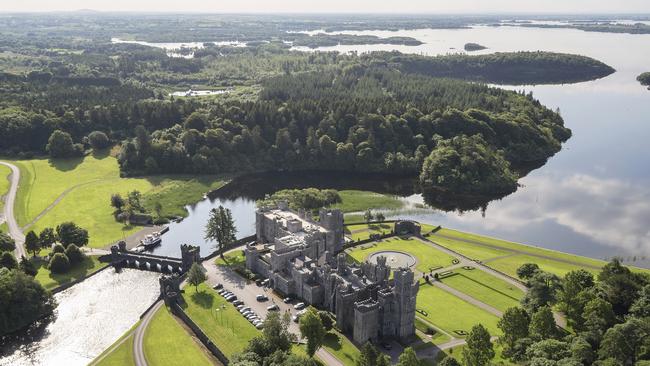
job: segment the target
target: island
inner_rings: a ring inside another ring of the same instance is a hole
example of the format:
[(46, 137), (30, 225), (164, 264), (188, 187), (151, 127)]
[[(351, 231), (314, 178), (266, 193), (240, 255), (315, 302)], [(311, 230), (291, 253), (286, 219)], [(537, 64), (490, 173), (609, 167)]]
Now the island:
[(466, 43), (464, 46), (464, 50), (468, 52), (478, 51), (483, 50), (488, 48), (484, 46), (477, 43)]
[(423, 44), (421, 41), (411, 37), (400, 37), (396, 36), (384, 38), (370, 35), (359, 36), (361, 35), (329, 34), (320, 33), (312, 36), (305, 36), (294, 38), (292, 42), (292, 46), (305, 46), (310, 48), (329, 47), (340, 45), (353, 45), (376, 44), (385, 44), (398, 45), (417, 46)]
[(650, 90), (650, 72), (644, 72), (637, 77), (637, 80), (644, 86), (648, 86)]

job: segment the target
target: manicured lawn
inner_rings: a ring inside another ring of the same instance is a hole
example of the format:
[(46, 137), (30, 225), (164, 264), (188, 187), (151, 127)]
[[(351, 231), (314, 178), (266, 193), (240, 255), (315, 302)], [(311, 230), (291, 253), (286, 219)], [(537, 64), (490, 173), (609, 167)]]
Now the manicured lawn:
[(522, 265), (526, 263), (536, 263), (542, 270), (553, 273), (559, 276), (563, 276), (570, 271), (580, 269), (584, 269), (596, 275), (600, 271), (589, 267), (584, 267), (575, 265), (537, 257), (524, 255), (516, 255), (513, 256), (489, 262), (487, 265), (491, 267), (514, 277), (517, 277), (516, 270)]
[(428, 237), (428, 239), (440, 245), (457, 252), (471, 259), (478, 260), (484, 260), (507, 255), (512, 253), (510, 251), (506, 251), (470, 244), (460, 241), (446, 238), (439, 236), (432, 235)]
[(360, 353), (359, 349), (348, 339), (337, 331), (333, 329), (326, 334), (323, 344), (324, 347), (346, 366), (354, 366), (356, 363), (356, 359), (359, 357)]
[(176, 365), (212, 365), (211, 359), (188, 332), (171, 314), (167, 307), (162, 307), (154, 316), (145, 333), (144, 342), (144, 350), (149, 365), (158, 365), (162, 366), (175, 364)]
[(245, 266), (245, 258), (243, 250), (238, 249), (224, 254), (224, 259), (218, 256), (215, 262), (218, 265), (231, 266), (229, 267), (236, 266)]
[[(416, 329), (420, 331), (426, 335), (422, 337), (422, 341), (432, 343), (435, 345), (443, 344), (451, 340), (449, 336), (442, 332), (436, 329), (436, 327), (416, 315), (415, 322)], [(428, 334), (430, 328), (435, 332), (432, 334)]]
[(420, 289), (417, 298), (417, 309), (423, 309), (428, 315), (418, 313), (418, 316), (449, 333), (456, 337), (462, 337), (453, 331), (460, 330), (469, 332), (472, 327), (477, 324), (482, 324), (490, 331), (491, 335), (498, 335), (500, 332), (496, 325), (498, 321), (497, 317), (480, 308), (468, 303), (461, 299), (445, 291), (433, 286), (421, 283)]
[(446, 278), (441, 281), (447, 285), (499, 310), (504, 311), (508, 308), (518, 306), (520, 300), (524, 295), (523, 291), (516, 287), (504, 281), (478, 269), (470, 270), (462, 269), (458, 269), (453, 271), (459, 274)]
[(355, 248), (349, 253), (355, 260), (361, 262), (365, 261), (368, 256), (374, 253), (386, 250), (395, 250), (404, 252), (412, 255), (416, 257), (418, 261), (416, 269), (422, 272), (428, 272), (430, 268), (451, 266), (454, 258), (415, 238), (402, 239), (396, 237), (365, 245)]
[(342, 202), (331, 207), (338, 208), (345, 212), (364, 211), (368, 209), (374, 210), (379, 209), (398, 209), (403, 207), (404, 203), (395, 197), (390, 195), (386, 195), (368, 191), (350, 190), (343, 190), (339, 192)]
[(245, 348), (249, 340), (259, 334), (259, 331), (242, 316), (231, 303), (227, 302), (206, 284), (199, 285), (199, 293), (195, 292), (194, 287), (188, 287), (185, 291), (183, 298), (186, 303), (183, 305), (186, 312), (192, 319), (208, 336), (227, 357), (231, 357), (235, 353), (240, 352)]
[(350, 237), (355, 241), (360, 240), (364, 240), (369, 238), (371, 234), (387, 234), (391, 232), (394, 226), (393, 224), (361, 224), (357, 225), (346, 226), (346, 235)]
[(39, 269), (35, 279), (43, 285), (46, 289), (53, 289), (68, 282), (74, 281), (90, 274), (106, 266), (108, 264), (99, 262), (96, 256), (87, 256), (84, 261), (78, 264), (66, 273), (60, 274), (54, 274), (45, 266), (45, 262), (37, 259), (32, 259), (37, 267)]
[(185, 205), (198, 201), (207, 192), (221, 186), (225, 181), (214, 176), (193, 177), (187, 176), (160, 176), (144, 178), (120, 178), (117, 160), (111, 156), (96, 157), (88, 156), (84, 158), (51, 160), (45, 159), (37, 159), (13, 162), (21, 169), (21, 183), (16, 202), (16, 216), (21, 227), (30, 222), (66, 191), (64, 198), (37, 222), (32, 229), (39, 231), (46, 227), (54, 227), (64, 221), (72, 221), (89, 231), (90, 247), (104, 247), (138, 230), (138, 227), (126, 227), (113, 219), (113, 209), (110, 205), (110, 196), (115, 193), (125, 194), (136, 189), (142, 192), (145, 207), (152, 209), (157, 201), (162, 204), (162, 214), (166, 216), (186, 216)]
[(11, 169), (8, 167), (4, 165), (0, 165), (0, 204), (0, 209), (2, 209), (4, 204), (4, 200), (2, 199), (1, 198), (8, 192), (10, 185), (9, 177), (8, 177), (11, 173)]
[(128, 338), (109, 354), (104, 358), (100, 361), (96, 363), (91, 363), (91, 365), (98, 366), (128, 366), (135, 365), (135, 362), (133, 354), (133, 335), (129, 335)]

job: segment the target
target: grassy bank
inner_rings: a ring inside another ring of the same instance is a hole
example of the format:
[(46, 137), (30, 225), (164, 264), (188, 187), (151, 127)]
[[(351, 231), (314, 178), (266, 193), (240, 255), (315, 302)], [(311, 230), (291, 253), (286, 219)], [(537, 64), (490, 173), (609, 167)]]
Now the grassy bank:
[(174, 318), (168, 309), (163, 306), (157, 311), (146, 330), (144, 338), (144, 350), (148, 364), (153, 366), (178, 365), (212, 365), (211, 357), (207, 355), (205, 351), (180, 323)]
[(6, 195), (10, 187), (9, 175), (11, 174), (11, 169), (8, 167), (4, 165), (0, 165), (0, 209), (1, 211), (4, 205), (4, 200), (1, 198)]
[[(96, 366), (128, 366), (135, 365), (135, 361), (133, 353), (133, 335), (129, 335), (125, 341), (123, 342), (97, 363), (91, 363), (91, 365)], [(118, 340), (119, 343), (122, 339)], [(98, 357), (102, 357), (103, 354)]]
[(350, 212), (364, 211), (369, 209), (373, 210), (380, 209), (398, 209), (404, 207), (404, 202), (401, 201), (394, 196), (365, 191), (353, 190), (343, 190), (338, 192), (342, 202), (331, 207), (337, 208), (345, 213)]
[(38, 269), (38, 272), (35, 278), (44, 287), (50, 290), (62, 285), (82, 278), (106, 266), (108, 264), (99, 262), (96, 256), (87, 256), (84, 260), (73, 267), (67, 273), (58, 274), (54, 274), (46, 267), (46, 263), (39, 259), (31, 259)]
[(354, 366), (356, 363), (356, 359), (359, 357), (360, 353), (359, 349), (348, 339), (337, 331), (333, 329), (326, 334), (323, 343), (323, 347), (326, 349), (345, 365), (348, 366)]
[(474, 298), (499, 310), (504, 311), (510, 307), (518, 306), (521, 299), (524, 295), (523, 291), (516, 287), (496, 277), (477, 269), (469, 270), (461, 268), (453, 271), (458, 275), (445, 278), (441, 281), (445, 284)]
[(183, 216), (187, 214), (184, 207), (201, 199), (204, 194), (223, 185), (225, 181), (215, 176), (194, 177), (186, 176), (162, 176), (138, 178), (121, 178), (117, 161), (113, 156), (88, 156), (84, 158), (51, 160), (46, 158), (12, 162), (21, 169), (21, 181), (15, 209), (17, 220), (22, 227), (42, 215), (31, 229), (39, 231), (46, 227), (54, 227), (64, 221), (72, 221), (89, 230), (90, 247), (103, 247), (137, 231), (139, 227), (127, 227), (115, 221), (113, 215), (113, 209), (110, 205), (110, 196), (115, 193), (126, 195), (128, 191), (137, 190), (143, 193), (143, 205), (152, 211), (157, 201), (162, 205), (162, 216)]

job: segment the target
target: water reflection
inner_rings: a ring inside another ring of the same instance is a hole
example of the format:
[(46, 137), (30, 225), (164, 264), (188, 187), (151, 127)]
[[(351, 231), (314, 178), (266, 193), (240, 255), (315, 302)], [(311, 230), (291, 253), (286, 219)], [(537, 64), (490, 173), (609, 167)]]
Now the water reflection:
[(158, 298), (158, 273), (126, 269), (117, 274), (113, 269), (106, 269), (100, 273), (62, 292), (55, 295), (58, 305), (52, 321), (40, 329), (33, 329), (24, 340), (3, 347), (0, 366), (43, 365), (86, 365), (111, 345), (137, 322), (141, 313)]

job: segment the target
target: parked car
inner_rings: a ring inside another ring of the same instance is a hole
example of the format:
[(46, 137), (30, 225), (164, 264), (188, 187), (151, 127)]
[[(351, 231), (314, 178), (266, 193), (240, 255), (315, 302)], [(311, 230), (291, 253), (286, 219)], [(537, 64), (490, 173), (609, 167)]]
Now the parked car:
[(270, 283), (270, 279), (266, 278), (268, 279), (264, 279), (261, 283), (262, 286), (266, 286)]
[(240, 310), (244, 308), (244, 305), (243, 304), (240, 304), (235, 306), (238, 310)]
[(269, 311), (275, 311), (279, 310), (279, 308), (277, 304), (274, 304), (267, 307), (268, 312)]
[(223, 285), (219, 283), (218, 283), (214, 285), (213, 288), (213, 289), (218, 290), (223, 288)]
[(293, 300), (292, 297), (287, 297), (283, 299), (284, 304), (285, 303), (289, 303)]
[(381, 346), (386, 350), (391, 350), (392, 348), (391, 344), (389, 343), (382, 343)]
[(257, 327), (255, 328), (259, 329), (263, 329), (263, 323), (261, 323), (255, 326)]
[(227, 300), (227, 301), (232, 302), (236, 300), (237, 300), (237, 296), (236, 295), (232, 295), (228, 297)]
[(297, 315), (293, 315), (295, 316), (292, 316), (292, 321), (296, 323), (300, 322), (299, 321), (299, 318), (301, 318)]
[(260, 294), (256, 296), (257, 301), (267, 301), (268, 299), (268, 297), (267, 296), (263, 294)]
[(216, 292), (221, 295), (222, 295), (226, 292), (228, 291), (226, 290), (222, 288), (223, 289), (220, 289)]
[(301, 310), (305, 308), (307, 306), (303, 303), (301, 302), (299, 303), (295, 305), (294, 304), (294, 309), (299, 310)]
[(242, 305), (245, 303), (241, 300), (235, 300), (237, 301), (233, 301), (233, 305), (238, 306), (238, 305)]
[(242, 307), (240, 310), (241, 313), (243, 313), (247, 311), (250, 311), (251, 310), (250, 307)]
[(257, 286), (261, 286), (262, 284), (262, 279), (256, 279), (255, 282)]

